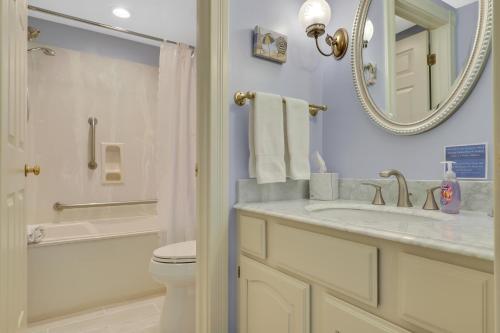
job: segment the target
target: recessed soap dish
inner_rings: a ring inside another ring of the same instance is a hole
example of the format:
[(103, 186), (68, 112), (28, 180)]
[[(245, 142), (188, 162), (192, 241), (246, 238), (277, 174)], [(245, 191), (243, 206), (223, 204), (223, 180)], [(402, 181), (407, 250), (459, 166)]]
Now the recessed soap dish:
[(123, 170), (122, 165), (123, 143), (101, 143), (102, 161), (102, 184), (118, 184), (123, 183)]

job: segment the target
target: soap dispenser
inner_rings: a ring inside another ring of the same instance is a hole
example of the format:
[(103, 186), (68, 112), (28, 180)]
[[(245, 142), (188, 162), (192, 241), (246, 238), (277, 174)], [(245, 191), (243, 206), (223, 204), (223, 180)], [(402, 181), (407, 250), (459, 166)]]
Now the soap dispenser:
[(460, 186), (456, 178), (456, 174), (453, 170), (453, 164), (456, 162), (450, 161), (440, 162), (446, 164), (444, 178), (441, 184), (441, 193), (440, 197), (441, 207), (441, 211), (445, 213), (452, 214), (458, 214), (460, 209), (461, 203), (461, 195)]

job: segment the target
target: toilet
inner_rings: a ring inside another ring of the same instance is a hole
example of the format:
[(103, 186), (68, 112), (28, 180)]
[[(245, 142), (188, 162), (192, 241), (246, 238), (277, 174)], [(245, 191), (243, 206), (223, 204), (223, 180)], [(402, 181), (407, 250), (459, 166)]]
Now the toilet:
[(160, 321), (160, 329), (159, 333), (195, 333), (195, 285), (196, 263), (196, 241), (186, 241), (188, 242), (175, 243), (156, 249), (153, 253), (150, 263), (150, 272), (156, 281), (166, 286), (166, 295)]

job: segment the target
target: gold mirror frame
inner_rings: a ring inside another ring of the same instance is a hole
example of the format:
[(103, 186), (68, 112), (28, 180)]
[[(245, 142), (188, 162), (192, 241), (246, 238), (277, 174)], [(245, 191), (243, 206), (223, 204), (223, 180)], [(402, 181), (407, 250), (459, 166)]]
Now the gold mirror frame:
[(351, 47), (353, 80), (357, 94), (365, 111), (374, 122), (385, 130), (396, 135), (415, 135), (428, 131), (441, 124), (457, 111), (471, 93), (484, 69), (491, 49), (493, 0), (478, 0), (479, 11), (478, 20), (473, 47), (468, 60), (462, 72), (453, 85), (449, 95), (431, 115), (415, 123), (405, 124), (395, 122), (384, 116), (384, 112), (376, 105), (369, 92), (365, 81), (362, 55), (363, 51), (363, 37), (366, 20), (371, 0), (360, 0), (354, 23)]

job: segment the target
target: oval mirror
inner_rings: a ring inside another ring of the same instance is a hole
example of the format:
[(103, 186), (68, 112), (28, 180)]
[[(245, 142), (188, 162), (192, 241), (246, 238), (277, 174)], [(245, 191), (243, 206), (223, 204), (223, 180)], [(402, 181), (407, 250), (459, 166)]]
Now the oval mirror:
[(392, 133), (400, 135), (414, 135), (430, 130), (443, 122), (454, 113), (469, 95), (482, 72), (490, 50), (492, 27), (492, 10), (493, 0), (361, 0), (357, 12), (353, 30), (352, 57), (353, 75), (357, 92), (364, 109), (375, 123)]

